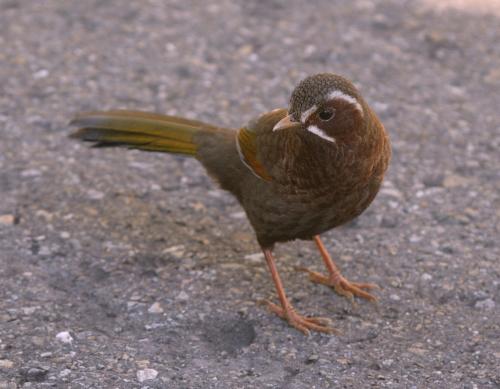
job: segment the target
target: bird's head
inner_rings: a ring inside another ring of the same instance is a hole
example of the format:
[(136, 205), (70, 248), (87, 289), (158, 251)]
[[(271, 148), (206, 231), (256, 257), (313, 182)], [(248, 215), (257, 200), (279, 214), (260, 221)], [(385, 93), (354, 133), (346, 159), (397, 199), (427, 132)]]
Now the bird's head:
[(301, 81), (292, 93), (290, 101), (289, 114), (274, 126), (273, 131), (292, 129), (300, 131), (305, 131), (312, 136), (318, 137), (327, 142), (333, 143), (342, 142), (362, 136), (359, 132), (365, 128), (364, 124), (366, 113), (364, 108), (365, 104), (360, 94), (350, 81), (338, 75), (329, 73), (323, 73), (310, 76)]

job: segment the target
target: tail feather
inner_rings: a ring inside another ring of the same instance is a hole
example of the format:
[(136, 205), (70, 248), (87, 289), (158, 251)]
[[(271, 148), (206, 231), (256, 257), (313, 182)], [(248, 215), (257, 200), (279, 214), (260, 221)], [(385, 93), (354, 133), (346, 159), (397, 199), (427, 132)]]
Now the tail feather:
[(93, 146), (100, 147), (121, 146), (149, 151), (154, 151), (196, 155), (197, 146), (193, 138), (195, 134), (204, 129), (208, 130), (216, 127), (198, 121), (171, 116), (135, 111), (117, 110), (119, 111), (93, 112), (78, 114), (69, 124), (80, 128), (69, 137), (96, 143)]

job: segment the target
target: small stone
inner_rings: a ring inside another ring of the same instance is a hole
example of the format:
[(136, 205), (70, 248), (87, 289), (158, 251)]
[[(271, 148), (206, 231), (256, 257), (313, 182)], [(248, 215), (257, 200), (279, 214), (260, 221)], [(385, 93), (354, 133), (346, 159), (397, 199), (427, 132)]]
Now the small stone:
[(46, 69), (43, 69), (39, 70), (33, 74), (33, 78), (36, 79), (40, 79), (45, 78), (49, 75), (49, 71)]
[(177, 296), (176, 299), (180, 301), (185, 301), (189, 300), (189, 296), (185, 291), (181, 291)]
[(5, 359), (0, 359), (0, 368), (6, 368), (4, 369), (12, 368), (14, 364), (12, 361)]
[(148, 312), (154, 314), (160, 314), (164, 312), (164, 311), (159, 302), (155, 302), (148, 308)]
[(428, 187), (440, 187), (443, 185), (444, 177), (442, 174), (432, 174), (425, 177), (424, 176), (423, 182), (424, 186)]
[(54, 215), (46, 210), (40, 209), (41, 210), (37, 210), (35, 214), (37, 214), (35, 215), (44, 219), (48, 222), (51, 222), (53, 219)]
[(234, 241), (245, 242), (250, 242), (254, 240), (254, 235), (252, 234), (240, 231), (233, 233), (231, 237)]
[(32, 344), (38, 347), (43, 347), (45, 343), (45, 337), (39, 336), (33, 336), (31, 339)]
[(59, 332), (56, 336), (56, 339), (66, 344), (71, 344), (73, 340), (73, 338), (69, 332), (67, 331), (61, 331), (63, 332)]
[(392, 294), (389, 296), (391, 300), (395, 301), (399, 301), (402, 299), (396, 294)]
[(64, 369), (59, 373), (59, 377), (62, 378), (66, 377), (71, 374), (71, 370), (69, 369)]
[(382, 365), (385, 367), (391, 367), (393, 365), (394, 361), (393, 359), (386, 359), (382, 361)]
[(319, 360), (319, 356), (317, 354), (313, 354), (311, 355), (307, 358), (306, 363), (314, 363), (318, 361)]
[(228, 215), (232, 218), (237, 219), (244, 219), (246, 217), (246, 213), (244, 212), (235, 212)]
[(453, 188), (466, 186), (470, 183), (470, 179), (467, 178), (459, 175), (453, 174), (446, 176), (443, 181), (443, 186), (447, 188)]
[(158, 372), (157, 371), (153, 369), (147, 368), (148, 369), (138, 370), (136, 375), (139, 382), (141, 382), (141, 383), (147, 380), (152, 380), (156, 378), (158, 374)]
[(490, 70), (483, 78), (486, 83), (491, 84), (500, 84), (500, 67), (495, 68), (491, 69)]
[(381, 222), (380, 225), (383, 228), (393, 228), (397, 227), (398, 223), (397, 219), (395, 217), (391, 217), (386, 215), (386, 216), (383, 217)]
[(18, 387), (18, 385), (14, 382), (13, 381), (9, 382), (5, 381), (0, 381), (0, 389), (17, 389)]
[(489, 298), (487, 298), (487, 299), (475, 302), (475, 308), (481, 309), (490, 310), (494, 309), (496, 304), (495, 303), (493, 299)]
[(245, 44), (238, 49), (238, 54), (240, 54), (242, 56), (247, 56), (254, 52), (254, 49), (252, 45), (250, 44)]
[(352, 262), (353, 258), (351, 255), (348, 255), (344, 254), (340, 256), (340, 260), (343, 262)]
[(104, 193), (101, 192), (93, 189), (89, 189), (87, 192), (88, 197), (93, 200), (100, 200), (105, 197)]
[(60, 233), (60, 237), (63, 239), (67, 239), (71, 237), (69, 236), (71, 236), (69, 232), (63, 231)]
[(23, 380), (29, 382), (40, 382), (44, 381), (49, 371), (45, 369), (40, 367), (29, 367), (31, 368), (24, 369), (22, 370), (21, 375)]
[(38, 306), (34, 306), (32, 307), (25, 307), (21, 308), (22, 312), (26, 315), (30, 315), (34, 313), (39, 307)]
[(427, 273), (423, 273), (421, 276), (421, 279), (424, 281), (428, 281), (432, 280), (433, 276)]
[(337, 361), (337, 362), (342, 365), (346, 365), (350, 364), (350, 360), (346, 358), (342, 357), (335, 360)]
[(183, 245), (175, 245), (177, 246), (172, 246), (163, 250), (162, 254), (169, 254), (175, 257), (176, 258), (181, 258), (184, 256), (185, 252), (185, 246)]
[(14, 225), (15, 223), (15, 216), (11, 214), (3, 214), (5, 215), (0, 215), (0, 224), (5, 225)]
[(398, 189), (387, 187), (385, 187), (380, 190), (380, 194), (384, 195), (398, 199), (402, 199), (403, 197), (402, 193)]
[(49, 247), (45, 246), (41, 246), (38, 252), (39, 255), (42, 256), (49, 256), (51, 255), (51, 251)]
[(148, 360), (137, 360), (136, 363), (139, 368), (144, 369), (148, 368), (150, 361)]
[(413, 234), (412, 234), (409, 239), (410, 242), (413, 243), (417, 243), (421, 241), (422, 239), (423, 238), (417, 235)]
[(253, 254), (245, 255), (244, 258), (246, 260), (253, 263), (260, 263), (264, 258), (264, 254), (262, 253), (257, 253)]
[(21, 171), (21, 175), (23, 177), (36, 177), (41, 175), (42, 174), (40, 170), (34, 169), (29, 169)]
[(419, 346), (415, 346), (408, 348), (408, 351), (414, 354), (420, 355), (422, 356), (428, 353), (428, 350), (423, 348)]

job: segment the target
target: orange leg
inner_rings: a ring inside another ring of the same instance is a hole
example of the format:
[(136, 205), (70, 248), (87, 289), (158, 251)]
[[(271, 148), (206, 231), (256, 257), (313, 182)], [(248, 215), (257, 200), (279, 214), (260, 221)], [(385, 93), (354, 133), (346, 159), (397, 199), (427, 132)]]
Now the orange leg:
[(327, 276), (317, 272), (304, 268), (299, 268), (297, 269), (308, 273), (311, 281), (332, 287), (337, 293), (348, 298), (352, 301), (354, 296), (360, 297), (372, 301), (377, 301), (377, 297), (367, 292), (367, 290), (378, 288), (375, 284), (367, 283), (359, 283), (351, 282), (344, 278), (324, 246), (319, 235), (314, 236), (314, 240), (321, 254), (324, 263), (328, 271), (329, 275)]
[(282, 282), (277, 270), (272, 253), (270, 249), (263, 249), (264, 254), (273, 280), (277, 291), (281, 306), (273, 303), (267, 300), (265, 302), (270, 310), (286, 321), (292, 326), (301, 331), (308, 336), (311, 330), (327, 333), (337, 333), (338, 331), (329, 326), (330, 320), (326, 318), (316, 317), (306, 317), (297, 313), (287, 298)]

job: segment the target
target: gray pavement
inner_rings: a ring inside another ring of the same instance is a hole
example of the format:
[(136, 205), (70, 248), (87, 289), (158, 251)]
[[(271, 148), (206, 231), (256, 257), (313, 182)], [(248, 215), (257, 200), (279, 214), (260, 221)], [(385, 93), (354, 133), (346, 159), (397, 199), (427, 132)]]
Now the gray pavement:
[[(149, 1), (0, 0), (0, 388), (500, 388), (500, 195), (500, 9), (498, 2), (364, 1)], [(326, 288), (312, 284), (294, 266), (322, 267), (319, 256), (309, 241), (277, 246), (278, 265), (288, 292), (300, 312), (331, 317), (343, 336), (301, 335), (255, 302), (276, 295), (251, 229), (236, 201), (213, 184), (196, 161), (168, 155), (119, 150), (95, 150), (66, 138), (68, 121), (75, 112), (92, 109), (131, 108), (188, 116), (235, 128), (262, 112), (286, 105), (292, 87), (304, 76), (323, 71), (335, 71), (353, 79), (380, 116), (392, 138), (394, 155), (385, 185), (372, 207), (353, 223), (325, 234), (325, 243), (349, 279), (380, 284), (378, 306), (361, 301), (356, 308)]]

